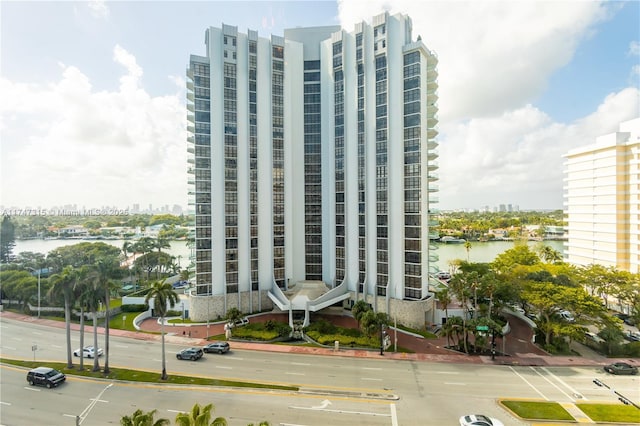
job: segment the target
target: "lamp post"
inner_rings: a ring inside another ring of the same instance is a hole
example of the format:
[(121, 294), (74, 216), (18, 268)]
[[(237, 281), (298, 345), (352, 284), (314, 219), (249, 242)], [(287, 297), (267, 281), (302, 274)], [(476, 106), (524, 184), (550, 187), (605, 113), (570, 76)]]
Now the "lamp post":
[(41, 303), (41, 270), (39, 267), (38, 272), (38, 309), (37, 318), (40, 319)]

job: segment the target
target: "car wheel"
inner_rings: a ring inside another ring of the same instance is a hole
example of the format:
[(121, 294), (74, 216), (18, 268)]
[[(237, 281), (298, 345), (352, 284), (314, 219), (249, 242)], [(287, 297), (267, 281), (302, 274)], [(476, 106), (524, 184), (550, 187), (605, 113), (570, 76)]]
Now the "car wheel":
[(33, 386), (36, 384), (32, 381), (34, 380), (28, 380), (28, 384), (32, 386)]
[(197, 360), (196, 359), (196, 357), (195, 356), (191, 356), (190, 360), (191, 359), (193, 361)]
[(93, 357), (90, 355), (91, 354), (87, 355), (87, 358), (91, 359)]
[(176, 355), (177, 359), (180, 360), (183, 358), (179, 355)]
[(219, 349), (218, 354), (222, 354), (223, 352), (224, 351), (220, 350)]
[(46, 385), (47, 388), (50, 389), (52, 388), (52, 385), (49, 381)]
[(77, 357), (78, 357), (78, 354), (74, 352), (74, 356)]

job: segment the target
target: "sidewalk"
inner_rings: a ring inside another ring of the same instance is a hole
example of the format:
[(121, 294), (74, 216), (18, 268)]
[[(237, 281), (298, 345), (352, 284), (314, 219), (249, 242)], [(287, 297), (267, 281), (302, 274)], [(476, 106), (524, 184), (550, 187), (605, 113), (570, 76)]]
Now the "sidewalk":
[[(392, 343), (390, 348), (381, 355), (379, 350), (365, 350), (345, 348), (309, 347), (305, 346), (231, 341), (232, 349), (254, 350), (285, 353), (348, 357), (440, 362), (449, 363), (542, 366), (601, 366), (621, 360), (640, 367), (640, 359), (615, 359), (603, 357), (592, 351), (588, 356), (550, 356), (531, 342), (532, 329), (520, 325), (516, 317), (511, 321), (512, 333), (508, 335), (504, 343), (505, 351), (511, 356), (496, 356), (495, 361), (489, 356), (466, 355), (444, 348), (447, 344), (446, 338), (426, 339), (398, 331), (388, 330)], [(207, 336), (224, 335), (224, 323), (210, 323), (208, 333), (206, 324), (190, 324), (164, 325), (165, 341), (169, 343), (190, 346), (201, 346), (207, 343)], [(110, 335), (120, 337), (142, 340), (160, 340), (160, 325), (155, 317), (142, 322), (140, 331), (132, 331), (110, 328)], [(65, 322), (33, 317), (4, 311), (0, 313), (0, 317), (20, 321), (31, 322), (53, 327), (64, 328)], [(358, 326), (354, 318), (344, 315), (331, 315), (331, 322), (337, 325), (348, 327)], [(250, 317), (251, 322), (265, 322), (270, 319), (282, 319), (283, 314), (268, 313)], [(397, 337), (397, 346), (411, 350), (413, 353), (393, 353), (394, 342)], [(497, 348), (502, 351), (503, 342), (497, 338)], [(72, 331), (80, 330), (79, 324), (71, 324)], [(85, 326), (88, 333), (93, 331), (92, 326)], [(98, 332), (104, 335), (104, 327), (99, 327)]]

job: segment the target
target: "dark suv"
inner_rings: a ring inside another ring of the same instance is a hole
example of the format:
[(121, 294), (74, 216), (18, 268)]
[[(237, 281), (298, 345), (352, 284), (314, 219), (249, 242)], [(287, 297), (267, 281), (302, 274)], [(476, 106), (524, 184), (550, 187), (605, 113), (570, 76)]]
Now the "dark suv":
[(48, 388), (56, 387), (62, 383), (66, 380), (66, 376), (62, 373), (52, 368), (46, 367), (38, 367), (31, 370), (27, 373), (27, 382), (31, 385), (38, 385), (45, 386)]
[(203, 350), (199, 348), (193, 347), (191, 348), (184, 349), (176, 354), (177, 359), (182, 360), (190, 360), (194, 361), (200, 359), (203, 355)]

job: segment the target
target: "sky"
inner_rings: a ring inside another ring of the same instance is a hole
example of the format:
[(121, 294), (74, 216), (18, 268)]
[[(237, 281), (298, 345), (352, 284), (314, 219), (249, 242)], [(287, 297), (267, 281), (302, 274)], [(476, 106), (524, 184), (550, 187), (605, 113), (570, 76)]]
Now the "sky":
[(338, 25), (351, 32), (356, 24), (383, 12), (409, 14), (413, 23), (413, 35), (438, 54), (439, 92), (439, 210), (478, 209), (510, 204), (524, 210), (563, 209), (563, 155), (572, 149), (594, 143), (597, 137), (617, 131), (621, 122), (640, 117), (640, 2), (570, 0), (562, 1), (422, 1), (418, 0), (260, 1), (90, 1), (0, 1), (0, 6), (0, 205), (4, 209), (48, 209), (68, 205), (87, 208), (178, 205), (187, 207), (186, 74), (190, 54), (205, 55), (204, 34), (208, 26), (235, 25), (241, 33), (255, 29), (262, 38), (283, 34), (285, 28)]

